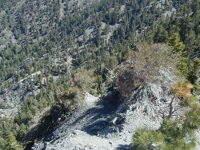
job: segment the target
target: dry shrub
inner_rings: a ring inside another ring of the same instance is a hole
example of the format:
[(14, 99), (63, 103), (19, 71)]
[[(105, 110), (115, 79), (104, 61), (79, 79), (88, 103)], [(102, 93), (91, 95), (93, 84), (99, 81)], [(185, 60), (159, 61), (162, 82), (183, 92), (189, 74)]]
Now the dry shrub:
[(59, 104), (63, 104), (67, 106), (65, 107), (72, 105), (78, 101), (80, 101), (82, 99), (82, 95), (83, 91), (87, 91), (91, 89), (91, 87), (95, 85), (96, 78), (95, 78), (93, 70), (89, 70), (80, 68), (80, 70), (79, 68), (75, 74), (74, 72), (74, 75), (72, 79), (68, 82), (68, 86), (69, 86), (66, 90), (61, 93), (59, 97), (57, 103)]
[(79, 88), (76, 86), (72, 87), (69, 87), (68, 89), (61, 93), (59, 97), (57, 102), (58, 106), (63, 106), (61, 107), (65, 109), (63, 110), (70, 111), (68, 110), (73, 110), (75, 109), (75, 105), (77, 102), (77, 101), (81, 99), (80, 96), (81, 95), (80, 88)]
[(80, 69), (76, 72), (78, 73), (75, 73), (73, 80), (73, 81), (75, 84), (77, 86), (85, 91), (92, 89), (90, 88), (96, 83), (94, 83), (96, 79), (94, 73), (94, 72), (91, 68), (90, 70), (84, 69)]
[(172, 55), (171, 52), (170, 47), (164, 44), (156, 44), (152, 45), (146, 44), (138, 44), (136, 45), (137, 49), (136, 51), (131, 51), (125, 55), (124, 60), (125, 58), (127, 63), (128, 62), (135, 67), (137, 68), (135, 69), (140, 69), (142, 68), (146, 70), (148, 74), (153, 76), (157, 75), (159, 70), (161, 66), (164, 67), (169, 67), (176, 68), (176, 62), (178, 61), (178, 57), (176, 55)]
[(177, 81), (172, 84), (172, 89), (173, 93), (180, 96), (184, 98), (188, 98), (192, 96), (191, 91), (191, 90), (193, 87), (194, 86), (190, 83)]
[(58, 103), (74, 103), (74, 101), (75, 101), (79, 91), (81, 90), (77, 87), (69, 87), (66, 91), (62, 92), (59, 98)]
[(152, 45), (146, 44), (137, 44), (137, 50), (133, 51), (128, 51), (130, 52), (126, 54), (124, 58), (126, 61), (116, 68), (114, 72), (115, 76), (113, 81), (115, 85), (115, 89), (120, 92), (123, 96), (128, 96), (131, 92), (139, 87), (144, 85), (145, 83), (150, 81), (153, 82), (159, 74), (159, 71), (161, 67), (167, 67), (176, 68), (176, 60), (177, 60), (174, 56), (172, 59), (169, 48), (170, 49), (167, 45), (161, 44), (156, 44)]
[(141, 69), (142, 70), (138, 70), (134, 68), (130, 67), (131, 68), (126, 68), (126, 70), (122, 71), (117, 70), (119, 71), (117, 76), (114, 80), (116, 85), (115, 89), (121, 93), (122, 95), (127, 97), (132, 91), (143, 85), (144, 85), (145, 81), (145, 71)]

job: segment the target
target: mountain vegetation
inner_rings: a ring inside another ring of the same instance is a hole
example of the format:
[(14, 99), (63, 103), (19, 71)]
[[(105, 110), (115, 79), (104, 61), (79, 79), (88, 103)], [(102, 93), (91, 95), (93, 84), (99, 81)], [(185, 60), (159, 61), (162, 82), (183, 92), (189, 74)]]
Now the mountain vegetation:
[[(195, 96), (199, 94), (199, 82), (200, 52), (200, 0), (161, 1), (153, 0), (100, 0), (96, 1), (92, 0), (85, 0), (81, 1), (75, 0), (35, 0), (31, 1), (25, 0), (9, 0), (11, 1), (0, 0), (0, 106), (2, 110), (18, 108), (17, 112), (8, 117), (2, 114), (0, 130), (0, 147), (3, 149), (28, 149), (32, 144), (45, 135), (52, 131), (53, 128), (69, 116), (71, 112), (77, 109), (77, 103), (80, 103), (83, 97), (82, 93), (87, 91), (91, 94), (96, 96), (102, 93), (109, 87), (113, 87), (118, 91), (120, 96), (130, 96), (131, 92), (149, 81), (154, 81), (161, 66), (177, 68), (177, 75), (186, 79), (183, 83), (178, 81), (172, 85), (173, 94), (178, 96), (183, 100), (182, 105), (187, 108), (180, 120), (174, 119), (171, 115), (163, 117), (164, 121), (159, 130), (155, 131), (144, 129), (138, 129), (133, 138), (133, 146), (137, 149), (149, 149), (153, 146), (159, 149), (164, 149), (168, 147), (171, 149), (189, 149), (194, 147), (195, 141), (193, 134), (199, 123), (199, 106), (195, 100)], [(160, 51), (158, 42), (171, 47)], [(127, 63), (126, 67), (122, 69), (118, 66), (123, 63)], [(192, 139), (187, 139), (188, 135)], [(183, 94), (179, 91), (185, 91)], [(136, 74), (137, 70), (140, 75)], [(182, 127), (179, 126), (181, 122)]]

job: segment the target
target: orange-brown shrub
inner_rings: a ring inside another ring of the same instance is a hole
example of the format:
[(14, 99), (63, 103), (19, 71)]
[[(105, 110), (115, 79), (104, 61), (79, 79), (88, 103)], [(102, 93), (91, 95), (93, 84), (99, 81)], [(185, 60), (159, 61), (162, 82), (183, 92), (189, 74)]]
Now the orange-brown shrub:
[(177, 67), (176, 66), (176, 62), (177, 60), (175, 56), (172, 57), (170, 53), (170, 49), (171, 48), (166, 45), (162, 44), (156, 44), (152, 45), (146, 44), (137, 44), (137, 49), (134, 51), (128, 51), (130, 52), (126, 54), (124, 58), (126, 61), (116, 68), (114, 72), (114, 78), (113, 82), (115, 85), (115, 89), (121, 93), (122, 95), (127, 96), (134, 90), (139, 87), (144, 85), (147, 81), (153, 82), (159, 74), (159, 71), (161, 67), (165, 68), (170, 66), (172, 69)]
[(172, 89), (174, 93), (175, 94), (180, 96), (184, 98), (188, 98), (192, 96), (191, 91), (191, 90), (193, 87), (194, 86), (190, 83), (182, 82), (178, 81), (177, 81), (172, 84)]

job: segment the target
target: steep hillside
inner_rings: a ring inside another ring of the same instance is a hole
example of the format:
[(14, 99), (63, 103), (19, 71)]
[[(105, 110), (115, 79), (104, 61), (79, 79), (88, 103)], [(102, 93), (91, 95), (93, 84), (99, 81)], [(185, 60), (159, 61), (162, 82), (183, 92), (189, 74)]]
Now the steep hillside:
[[(115, 80), (116, 86), (123, 87), (123, 91), (130, 89), (129, 96), (125, 98), (121, 96), (119, 88), (117, 90), (111, 89), (107, 91), (99, 98), (92, 97), (91, 95), (85, 95), (83, 102), (73, 114), (61, 123), (63, 124), (58, 127), (49, 135), (45, 137), (33, 146), (32, 149), (71, 149), (108, 149), (106, 150), (115, 149), (131, 149), (131, 142), (133, 134), (137, 128), (143, 126), (150, 129), (158, 129), (163, 119), (160, 111), (167, 113), (170, 111), (168, 106), (173, 96), (174, 95), (169, 95), (172, 83), (180, 79), (172, 73), (174, 70), (167, 68), (158, 68), (157, 76), (152, 78), (146, 73), (149, 71), (143, 69), (141, 65), (138, 67), (136, 63), (130, 61), (131, 58), (117, 67), (116, 72), (121, 69), (120, 73), (126, 72), (126, 74), (133, 71), (133, 81), (138, 81), (138, 78), (143, 79), (143, 82), (131, 83), (126, 86)], [(169, 49), (166, 45), (156, 45), (148, 49), (148, 51), (152, 51), (156, 49), (162, 52), (158, 52), (158, 56), (163, 52)], [(178, 104), (178, 97), (177, 99), (173, 104), (174, 106)], [(125, 76), (125, 81), (132, 82)], [(129, 66), (132, 66), (132, 70), (128, 70)], [(141, 70), (143, 70), (143, 75), (141, 77)], [(119, 77), (115, 77), (119, 80), (123, 80)], [(155, 63), (158, 58), (155, 57)], [(136, 69), (133, 69), (135, 65)], [(151, 82), (152, 80), (156, 82)]]
[[(112, 150), (132, 149), (132, 137), (140, 127), (155, 131), (159, 130), (164, 123), (166, 118), (164, 117), (172, 114), (174, 119), (178, 118), (184, 113), (184, 107), (180, 104), (183, 100), (180, 95), (172, 94), (173, 84), (183, 79), (174, 74), (178, 71), (173, 66), (174, 60), (170, 60), (170, 58), (163, 60), (169, 53), (170, 48), (165, 45), (156, 45), (152, 46), (148, 45), (148, 47), (145, 51), (143, 46), (140, 52), (155, 51), (154, 55), (162, 56), (162, 60), (155, 56), (152, 61), (148, 61), (145, 63), (153, 63), (158, 62), (159, 64), (158, 68), (153, 68), (149, 65), (146, 67), (150, 67), (151, 71), (156, 71), (157, 75), (151, 76), (148, 70), (143, 68), (146, 64), (137, 62), (137, 58), (133, 57), (134, 53), (129, 55), (129, 59), (116, 68), (115, 72), (117, 72), (114, 82), (116, 83), (115, 89), (108, 89), (101, 97), (96, 98), (87, 93), (79, 106), (78, 109), (63, 121), (60, 126), (56, 127), (52, 133), (46, 136), (33, 145), (32, 150), (48, 149), (46, 150), (55, 149), (67, 149), (71, 150), (76, 149), (89, 149)], [(150, 142), (148, 145), (152, 144), (153, 148), (157, 146), (156, 144)], [(171, 66), (171, 67), (164, 66), (163, 62)], [(126, 94), (125, 98), (119, 93)], [(141, 56), (140, 60), (145, 57), (146, 56)], [(167, 51), (166, 55), (162, 54)], [(187, 144), (191, 142), (188, 140)], [(200, 148), (198, 144), (197, 149)], [(128, 78), (129, 74), (131, 79)], [(150, 139), (150, 141), (154, 138)]]
[[(74, 68), (82, 66), (89, 68), (96, 68), (97, 72), (105, 68), (112, 68), (122, 61), (123, 56), (126, 52), (127, 46), (140, 39), (133, 36), (143, 33), (143, 28), (148, 31), (148, 26), (152, 26), (153, 22), (170, 11), (171, 12), (175, 11), (172, 2), (164, 3), (157, 1), (147, 2), (149, 1), (140, 2), (128, 1), (112, 1), (104, 0), (93, 3), (93, 1), (71, 1), (67, 0), (57, 1), (23, 1), (16, 1), (4, 4), (4, 8), (1, 12), (1, 49), (0, 53), (1, 59), (1, 69), (0, 73), (1, 85), (1, 104), (11, 106), (18, 105), (20, 101), (28, 98), (33, 95), (39, 95), (42, 86), (47, 90), (46, 83), (54, 81), (61, 76), (65, 76), (71, 73)], [(119, 42), (122, 43), (120, 47)], [(6, 5), (11, 7), (5, 7)]]
[[(33, 148), (38, 149), (45, 147), (57, 149), (70, 144), (70, 148), (81, 147), (72, 143), (80, 138), (77, 133), (89, 137), (83, 143), (95, 136), (96, 140), (108, 141), (103, 137), (112, 138), (117, 141), (107, 145), (117, 147), (121, 144), (131, 144), (131, 137), (139, 122), (135, 124), (131, 132), (131, 116), (136, 117), (138, 110), (141, 121), (145, 124), (145, 115), (151, 124), (147, 125), (150, 129), (154, 123), (156, 128), (160, 133), (159, 122), (167, 116), (171, 118), (172, 107), (180, 104), (171, 99), (170, 90), (174, 85), (183, 90), (185, 85), (189, 87), (182, 91), (196, 100), (200, 94), (199, 86), (200, 82), (199, 74), (200, 62), (199, 56), (200, 48), (199, 42), (200, 36), (200, 0), (184, 0), (175, 1), (169, 0), (100, 0), (96, 1), (92, 0), (15, 0), (6, 1), (0, 0), (0, 121), (0, 147), (14, 149), (29, 149), (35, 143)], [(174, 90), (177, 102), (181, 100), (190, 107), (189, 98), (181, 95)], [(165, 115), (155, 123), (151, 115), (140, 113), (145, 110), (153, 112), (157, 115)], [(125, 143), (115, 134), (127, 133), (127, 139)], [(77, 136), (67, 143), (62, 139), (73, 134)], [(166, 112), (157, 112), (161, 108), (166, 108)], [(91, 95), (101, 97), (94, 101)], [(83, 124), (75, 121), (79, 116)], [(181, 111), (175, 116), (180, 116), (185, 111)], [(56, 138), (60, 138), (61, 145), (53, 143), (60, 141)], [(89, 98), (85, 97), (84, 93), (89, 93)], [(143, 104), (148, 106), (139, 110)], [(109, 92), (114, 98), (109, 99)], [(115, 125), (118, 119), (121, 124)], [(106, 148), (99, 145), (100, 150)], [(101, 132), (103, 136), (96, 136)], [(168, 109), (167, 103), (172, 106)], [(76, 128), (83, 131), (74, 131)], [(138, 106), (136, 110), (130, 107), (134, 107)], [(97, 146), (95, 142), (91, 147)], [(45, 140), (45, 146), (41, 139)], [(151, 96), (156, 97), (155, 101)], [(68, 129), (63, 124), (67, 125)]]

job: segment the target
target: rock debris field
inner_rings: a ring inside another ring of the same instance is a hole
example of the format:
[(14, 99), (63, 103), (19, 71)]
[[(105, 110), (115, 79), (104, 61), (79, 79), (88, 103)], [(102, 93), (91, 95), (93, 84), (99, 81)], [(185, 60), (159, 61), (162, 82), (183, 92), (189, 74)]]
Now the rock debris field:
[[(131, 145), (132, 141), (132, 137), (137, 129), (142, 127), (155, 130), (159, 128), (163, 120), (162, 119), (160, 112), (168, 113), (169, 109), (169, 104), (173, 96), (169, 94), (170, 89), (173, 82), (177, 80), (176, 78), (166, 73), (166, 70), (165, 73), (161, 72), (161, 74), (164, 74), (165, 82), (163, 82), (162, 77), (154, 83), (148, 83), (144, 86), (142, 86), (133, 91), (129, 97), (123, 97), (119, 96), (119, 93), (112, 89), (107, 90), (104, 94), (97, 98), (93, 96), (88, 93), (86, 93), (83, 101), (78, 104), (78, 107), (75, 112), (72, 113), (70, 117), (66, 118), (52, 133), (46, 136), (33, 145), (32, 150), (129, 150), (134, 149)], [(199, 129), (196, 133), (197, 139), (197, 145), (195, 150), (199, 150), (200, 148), (199, 142), (200, 136)], [(178, 99), (173, 102), (174, 107), (178, 104)], [(178, 114), (181, 112), (177, 112), (177, 116)]]
[[(91, 149), (100, 150), (120, 150), (124, 149), (127, 150), (131, 149), (131, 141), (135, 130), (139, 127), (144, 127), (152, 129), (157, 129), (160, 125), (161, 119), (152, 112), (151, 106), (145, 100), (144, 103), (136, 102), (134, 98), (145, 98), (146, 95), (135, 97), (138, 93), (134, 93), (129, 99), (125, 98), (117, 99), (117, 93), (114, 91), (110, 91), (98, 98), (95, 97), (87, 93), (85, 97), (84, 102), (80, 104), (80, 108), (69, 118), (64, 121), (54, 132), (38, 142), (33, 145), (32, 150), (37, 150), (41, 149), (50, 150), (87, 150)], [(142, 88), (141, 91), (146, 90)]]

